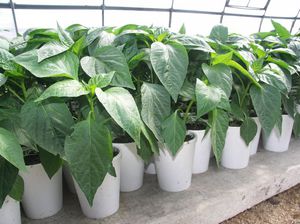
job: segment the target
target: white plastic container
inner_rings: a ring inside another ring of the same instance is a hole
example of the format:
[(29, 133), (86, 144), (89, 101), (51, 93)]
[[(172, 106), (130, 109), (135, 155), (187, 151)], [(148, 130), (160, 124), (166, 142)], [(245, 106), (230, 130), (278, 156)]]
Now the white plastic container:
[(68, 188), (71, 193), (75, 194), (76, 192), (76, 191), (73, 179), (70, 171), (68, 165), (64, 165), (63, 168), (63, 175)]
[(249, 146), (247, 146), (245, 142), (240, 135), (240, 127), (229, 127), (227, 131), (227, 132), (224, 149), (223, 150), (221, 161), (221, 165), (226, 168), (233, 169), (241, 169), (247, 167), (249, 162), (250, 154)]
[(41, 164), (37, 164), (35, 165), (31, 165), (27, 167), (28, 172), (21, 172), (20, 174), (24, 181), (24, 193), (22, 201), (22, 206), (24, 210), (27, 217), (33, 219), (41, 219), (52, 216), (61, 210), (63, 206), (63, 199), (62, 176), (62, 168), (60, 168), (54, 176), (50, 180)]
[(257, 132), (255, 136), (251, 142), (249, 143), (250, 151), (250, 156), (255, 155), (257, 152), (258, 147), (261, 134), (261, 130), (262, 128), (259, 120), (258, 117), (253, 117), (252, 119), (254, 120), (257, 126)]
[(93, 219), (97, 219), (104, 218), (113, 214), (119, 209), (120, 185), (120, 174), (121, 156), (120, 152), (113, 158), (113, 165), (115, 169), (116, 173), (116, 177), (114, 177), (109, 174), (106, 175), (103, 182), (96, 192), (93, 203), (92, 208), (89, 204), (84, 194), (79, 187), (79, 185), (74, 180), (76, 190), (79, 200), (82, 211), (86, 217)]
[(121, 183), (120, 186), (121, 192), (129, 192), (134, 191), (138, 189), (143, 185), (144, 169), (144, 162), (138, 154), (137, 152), (137, 148), (135, 143), (114, 143), (113, 146), (117, 148), (121, 151), (122, 156), (121, 160), (120, 173), (120, 178)]
[(147, 166), (146, 164), (145, 171), (146, 174), (156, 175), (156, 170), (154, 162), (150, 162)]
[(278, 127), (274, 127), (269, 136), (266, 136), (265, 132), (264, 134), (263, 132), (263, 144), (265, 149), (269, 151), (278, 152), (283, 152), (288, 150), (291, 137), (293, 128), (293, 124), (294, 122), (293, 118), (288, 115), (282, 115), (282, 133), (280, 134)]
[(166, 191), (173, 192), (177, 192), (185, 190), (190, 187), (191, 183), (193, 166), (194, 155), (195, 149), (196, 138), (195, 134), (193, 139), (187, 142), (184, 142), (183, 146), (179, 149), (175, 157), (173, 157), (170, 151), (164, 146), (160, 145), (160, 151), (159, 155), (155, 154), (155, 164), (158, 180), (159, 185), (161, 189)]
[(211, 152), (211, 143), (210, 130), (205, 136), (205, 130), (193, 130), (193, 134), (194, 132), (196, 136), (195, 151), (193, 166), (193, 174), (199, 174), (207, 171), (208, 169)]
[(300, 115), (300, 104), (296, 104), (296, 109), (298, 114), (299, 113)]
[(0, 209), (0, 224), (21, 224), (20, 204), (19, 202), (15, 200), (8, 196), (7, 196), (1, 208)]

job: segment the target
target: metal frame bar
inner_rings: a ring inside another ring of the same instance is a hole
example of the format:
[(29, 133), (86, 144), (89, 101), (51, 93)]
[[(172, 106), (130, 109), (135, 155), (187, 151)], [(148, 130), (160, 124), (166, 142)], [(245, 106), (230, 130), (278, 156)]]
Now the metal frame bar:
[[(262, 31), (261, 30), (262, 24), (264, 19), (267, 18), (266, 13), (271, 0), (268, 0), (264, 8), (264, 10), (265, 10), (263, 15), (262, 15), (259, 27), (258, 32)], [(271, 19), (273, 18), (275, 17), (271, 17)]]
[(169, 14), (169, 28), (171, 28), (172, 20), (172, 15), (174, 8), (174, 0), (172, 0), (172, 1)]
[(103, 0), (102, 3), (101, 12), (102, 10), (102, 26), (106, 25), (105, 24), (104, 20), (105, 16), (105, 0)]
[(10, 4), (9, 2), (12, 12), (12, 14), (15, 28), (16, 36), (17, 36), (19, 32), (18, 31), (17, 21), (16, 18), (15, 9), (14, 2), (11, 0), (10, 0)]
[(290, 30), (291, 33), (293, 29), (297, 19), (300, 13), (300, 9), (299, 8), (298, 12), (295, 17), (292, 23)]

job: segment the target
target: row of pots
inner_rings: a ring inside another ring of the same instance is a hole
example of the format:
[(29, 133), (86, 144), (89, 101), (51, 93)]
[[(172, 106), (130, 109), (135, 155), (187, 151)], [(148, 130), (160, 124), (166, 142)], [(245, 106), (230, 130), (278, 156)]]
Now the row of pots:
[[(134, 143), (126, 143), (124, 144), (114, 144), (114, 147), (118, 149), (119, 153), (114, 157), (113, 162), (117, 176), (115, 177), (107, 174), (102, 184), (99, 188), (95, 196), (92, 208), (83, 193), (68, 171), (67, 167), (64, 167), (64, 174), (71, 192), (77, 193), (83, 214), (89, 218), (98, 219), (111, 215), (117, 211), (119, 207), (119, 200), (120, 192), (130, 192), (138, 189), (143, 185), (144, 164), (143, 160), (138, 156), (136, 147)], [(185, 142), (175, 157), (162, 145), (160, 145), (160, 154), (154, 156), (154, 163), (150, 163), (146, 169), (146, 173), (157, 174), (158, 182), (161, 189), (171, 192), (177, 192), (187, 189), (191, 185), (192, 175), (207, 172), (211, 155), (211, 146), (210, 133), (205, 134), (205, 130), (194, 130), (189, 132), (194, 136), (191, 140)], [(22, 202), (25, 214), (32, 219), (42, 219), (53, 215), (60, 211), (63, 205), (62, 188), (62, 168), (53, 176), (51, 180), (48, 177), (41, 164), (28, 166), (28, 173), (20, 173), (24, 180), (24, 194)], [(258, 127), (257, 134), (247, 147), (244, 141), (240, 136), (240, 127), (229, 127), (227, 132), (225, 144), (221, 161), (221, 165), (226, 168), (233, 169), (239, 169), (247, 167), (250, 156), (255, 154), (257, 150), (261, 133), (261, 126), (258, 119), (254, 118)], [(262, 135), (264, 147), (267, 151), (282, 152), (288, 150), (290, 140), (293, 126), (293, 119), (287, 115), (282, 115), (282, 129), (281, 134), (276, 126), (269, 136)], [(19, 203), (8, 196), (2, 208), (0, 210), (0, 224), (21, 224)]]

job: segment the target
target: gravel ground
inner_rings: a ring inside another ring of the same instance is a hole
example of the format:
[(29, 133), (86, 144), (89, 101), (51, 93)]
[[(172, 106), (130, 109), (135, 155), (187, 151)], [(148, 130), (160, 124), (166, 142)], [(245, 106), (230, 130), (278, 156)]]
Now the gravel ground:
[(236, 216), (222, 223), (223, 224), (300, 224), (300, 184), (288, 190), (267, 200)]

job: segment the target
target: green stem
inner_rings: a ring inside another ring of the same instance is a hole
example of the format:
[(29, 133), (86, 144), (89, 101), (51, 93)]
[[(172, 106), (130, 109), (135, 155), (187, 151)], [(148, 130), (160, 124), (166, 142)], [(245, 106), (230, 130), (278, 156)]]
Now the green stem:
[(188, 115), (191, 108), (194, 102), (194, 100), (191, 100), (189, 103), (184, 115), (184, 120), (185, 124), (187, 121)]
[(93, 98), (89, 96), (87, 96), (90, 108), (93, 120), (94, 118), (95, 120), (95, 116), (94, 107)]
[(25, 100), (27, 99), (27, 90), (26, 89), (24, 79), (21, 83), (21, 87)]
[(241, 102), (241, 106), (243, 107), (243, 104), (246, 97), (248, 93), (249, 89), (251, 85), (251, 83), (248, 83), (248, 84), (244, 92)]
[(8, 86), (6, 86), (9, 91), (23, 103), (25, 103), (25, 100), (21, 97), (12, 89)]

